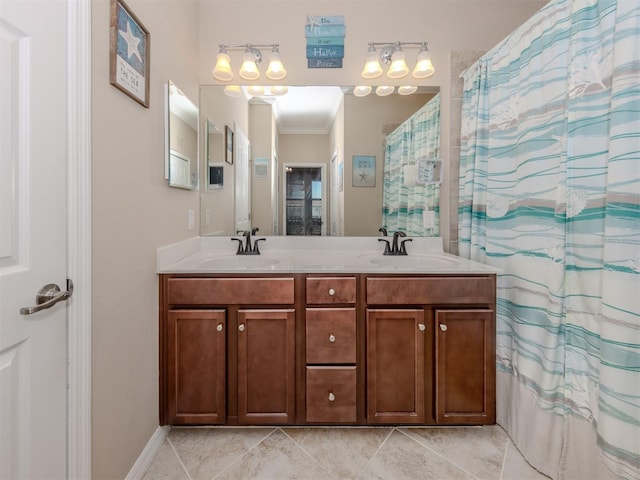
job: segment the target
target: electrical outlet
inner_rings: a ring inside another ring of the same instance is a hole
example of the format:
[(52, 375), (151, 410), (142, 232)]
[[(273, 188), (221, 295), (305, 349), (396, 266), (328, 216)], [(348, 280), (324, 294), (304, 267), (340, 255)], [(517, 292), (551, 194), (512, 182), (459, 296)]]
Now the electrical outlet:
[(193, 210), (188, 210), (188, 230), (194, 230), (195, 228), (195, 211)]
[(435, 227), (435, 212), (431, 210), (428, 210), (423, 212), (423, 227), (426, 229), (434, 229)]

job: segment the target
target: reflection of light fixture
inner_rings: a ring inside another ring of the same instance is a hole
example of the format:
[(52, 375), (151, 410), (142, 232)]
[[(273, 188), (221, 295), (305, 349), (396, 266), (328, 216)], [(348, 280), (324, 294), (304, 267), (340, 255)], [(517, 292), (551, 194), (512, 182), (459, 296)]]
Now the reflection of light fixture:
[(376, 95), (381, 96), (385, 96), (389, 95), (394, 92), (395, 87), (393, 86), (379, 86), (377, 87), (376, 88)]
[(288, 87), (284, 86), (271, 86), (270, 89), (270, 93), (275, 96), (279, 96), (284, 95), (288, 93)]
[(417, 91), (417, 86), (402, 86), (398, 87), (398, 94), (403, 95), (408, 95), (412, 94)]
[(372, 90), (372, 86), (355, 86), (354, 89), (353, 94), (358, 97), (362, 97), (366, 96), (370, 94)]
[(233, 80), (233, 73), (231, 67), (231, 60), (227, 50), (233, 50), (244, 49), (243, 62), (239, 71), (240, 77), (246, 80), (258, 80), (260, 77), (260, 72), (258, 66), (262, 61), (263, 57), (261, 52), (258, 47), (263, 48), (271, 48), (270, 61), (266, 73), (267, 78), (274, 80), (280, 80), (286, 77), (287, 73), (281, 59), (278, 44), (238, 44), (232, 45), (220, 44), (213, 75), (216, 79), (223, 82), (227, 82)]
[(240, 86), (238, 85), (228, 85), (224, 87), (224, 92), (227, 96), (234, 97), (238, 97), (242, 95), (242, 91)]
[(260, 96), (264, 95), (265, 91), (264, 87), (262, 86), (256, 85), (252, 85), (248, 87), (247, 86), (247, 91), (250, 95), (255, 96)]
[[(417, 62), (412, 74), (414, 78), (422, 79), (431, 76), (434, 72), (426, 42), (396, 42), (392, 43), (370, 42), (368, 51), (366, 56), (365, 65), (361, 74), (363, 78), (368, 79), (377, 78), (382, 74), (383, 70), (381, 63), (390, 66), (387, 72), (387, 77), (394, 79), (404, 78), (410, 72), (405, 60), (405, 56), (402, 46), (417, 47), (421, 47), (417, 57)], [(378, 55), (377, 47), (381, 47)]]

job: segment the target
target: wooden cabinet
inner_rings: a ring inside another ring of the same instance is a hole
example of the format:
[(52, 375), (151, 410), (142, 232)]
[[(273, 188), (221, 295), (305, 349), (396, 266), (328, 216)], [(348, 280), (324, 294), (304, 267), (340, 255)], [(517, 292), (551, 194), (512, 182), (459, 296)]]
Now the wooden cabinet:
[(168, 356), (173, 360), (168, 364), (167, 381), (167, 423), (176, 425), (185, 424), (223, 424), (226, 420), (226, 371), (225, 310), (204, 310), (200, 311), (180, 310), (171, 310), (168, 315)]
[(495, 424), (495, 275), (316, 274), (236, 275), (203, 275), (167, 274), (160, 277), (160, 425), (273, 425), (314, 424), (341, 425)]
[(424, 311), (419, 309), (386, 310), (368, 309), (367, 314), (367, 417), (368, 423), (381, 424), (412, 423), (425, 423), (425, 406), (424, 387), (425, 339)]
[(291, 309), (276, 310), (253, 309), (238, 311), (238, 344), (237, 367), (238, 423), (243, 424), (287, 424), (295, 422), (295, 311)]
[(435, 373), (436, 393), (435, 400), (436, 422), (441, 423), (466, 424), (483, 424), (495, 422), (495, 331), (493, 319), (494, 313), (490, 310), (435, 310)]

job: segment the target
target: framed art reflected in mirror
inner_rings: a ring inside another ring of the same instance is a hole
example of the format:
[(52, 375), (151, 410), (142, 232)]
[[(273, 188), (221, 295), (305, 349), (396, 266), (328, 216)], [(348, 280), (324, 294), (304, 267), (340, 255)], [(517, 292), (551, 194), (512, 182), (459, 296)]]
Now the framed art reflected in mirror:
[(233, 166), (234, 160), (234, 132), (229, 126), (225, 126), (225, 143), (226, 147), (225, 152), (225, 161)]

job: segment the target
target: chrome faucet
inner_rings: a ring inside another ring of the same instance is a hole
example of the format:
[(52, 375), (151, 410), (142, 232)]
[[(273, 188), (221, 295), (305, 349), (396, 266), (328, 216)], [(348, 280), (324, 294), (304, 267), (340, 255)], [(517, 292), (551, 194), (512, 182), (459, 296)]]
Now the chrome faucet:
[(265, 238), (255, 238), (252, 244), (251, 237), (252, 239), (252, 234), (255, 235), (259, 229), (257, 227), (250, 230), (246, 230), (241, 234), (245, 237), (244, 246), (242, 238), (231, 238), (232, 241), (238, 241), (238, 248), (236, 252), (237, 255), (259, 255), (260, 253), (258, 245), (258, 242), (266, 240)]
[[(401, 255), (405, 256), (408, 255), (405, 243), (413, 240), (411, 239), (405, 239), (399, 242), (399, 237), (406, 237), (406, 233), (401, 231), (396, 231), (393, 235), (393, 239), (391, 245), (388, 239), (382, 238), (377, 240), (385, 242), (385, 247), (383, 255)], [(386, 233), (386, 229), (380, 229), (381, 233)]]

